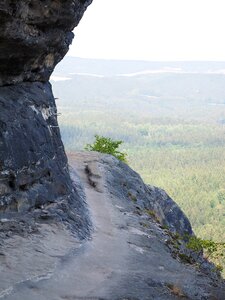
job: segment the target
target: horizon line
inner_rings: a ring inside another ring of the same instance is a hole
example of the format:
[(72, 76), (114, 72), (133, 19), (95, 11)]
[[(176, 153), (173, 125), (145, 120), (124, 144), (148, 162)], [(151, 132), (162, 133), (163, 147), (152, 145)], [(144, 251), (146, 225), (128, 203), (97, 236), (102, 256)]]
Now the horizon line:
[(86, 57), (76, 56), (67, 54), (64, 58), (64, 59), (68, 57), (73, 58), (88, 60), (96, 60), (113, 61), (127, 61), (144, 62), (168, 62), (166, 63), (173, 62), (204, 62), (202, 63), (207, 62), (214, 63), (218, 62), (223, 63), (221, 62), (225, 63), (225, 60), (203, 60), (197, 59), (183, 60), (179, 59), (175, 60), (155, 60), (139, 59), (135, 59), (115, 58), (102, 58)]

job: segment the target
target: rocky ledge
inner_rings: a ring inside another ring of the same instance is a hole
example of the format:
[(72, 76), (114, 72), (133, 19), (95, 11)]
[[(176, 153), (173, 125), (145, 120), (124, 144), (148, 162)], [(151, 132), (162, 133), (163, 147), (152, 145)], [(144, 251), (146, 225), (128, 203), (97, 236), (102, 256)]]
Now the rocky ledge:
[[(71, 174), (72, 178), (80, 178), (94, 227), (91, 239), (81, 242), (75, 238), (67, 228), (61, 223), (52, 225), (44, 223), (38, 225), (38, 231), (26, 236), (13, 235), (4, 239), (0, 254), (1, 266), (0, 275), (2, 279), (0, 285), (0, 298), (11, 300), (26, 300), (87, 299), (110, 300), (126, 299), (139, 300), (173, 300), (181, 298), (195, 300), (225, 300), (225, 285), (215, 267), (204, 259), (201, 253), (194, 253), (186, 247), (182, 235), (192, 232), (189, 222), (176, 204), (168, 197), (164, 191), (145, 185), (138, 174), (123, 163), (111, 156), (94, 153), (83, 153), (70, 154)], [(162, 204), (160, 199), (165, 199), (168, 205)]]

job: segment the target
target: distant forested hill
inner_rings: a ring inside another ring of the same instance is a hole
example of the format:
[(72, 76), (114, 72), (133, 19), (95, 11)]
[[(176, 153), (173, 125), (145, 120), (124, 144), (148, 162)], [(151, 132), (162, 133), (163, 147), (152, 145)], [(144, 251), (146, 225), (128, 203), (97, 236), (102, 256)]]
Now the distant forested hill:
[(225, 95), (225, 62), (152, 62), (95, 60), (72, 58), (68, 58), (58, 66), (52, 78), (52, 82), (60, 115), (59, 120), (63, 137), (67, 151), (83, 149), (84, 145), (92, 141), (95, 134), (121, 139), (125, 142), (124, 147), (129, 156), (129, 164), (142, 175), (146, 182), (163, 188), (170, 194), (186, 213), (191, 221), (197, 235), (204, 238), (225, 242)]

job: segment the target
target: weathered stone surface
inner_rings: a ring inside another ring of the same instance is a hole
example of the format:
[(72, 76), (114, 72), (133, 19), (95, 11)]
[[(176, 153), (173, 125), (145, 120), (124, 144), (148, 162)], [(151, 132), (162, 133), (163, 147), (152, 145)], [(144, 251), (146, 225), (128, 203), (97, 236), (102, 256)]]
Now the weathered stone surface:
[[(118, 172), (120, 168), (128, 184), (131, 179), (134, 185), (136, 178), (136, 189), (139, 189), (140, 180), (139, 176), (111, 157), (92, 152), (83, 152), (70, 155), (70, 163), (76, 170), (77, 174), (72, 176), (76, 179), (78, 173), (83, 183), (94, 226), (94, 233), (91, 240), (80, 243), (60, 224), (39, 226), (40, 233), (29, 235), (29, 240), (18, 236), (12, 236), (5, 240), (1, 248), (0, 291), (0, 296), (5, 295), (4, 299), (13, 300), (36, 300), (77, 299), (116, 300), (122, 299), (149, 300), (173, 300), (180, 299), (203, 300), (225, 300), (225, 286), (214, 266), (208, 262), (200, 253), (196, 259), (189, 263), (182, 261), (178, 254), (185, 249), (185, 245), (167, 229), (162, 226), (150, 215), (135, 202), (130, 197), (127, 193), (114, 194), (113, 187), (117, 181)], [(172, 244), (176, 245), (173, 250)], [(116, 172), (111, 171), (115, 168)]]
[(27, 0), (1, 0), (0, 5), (0, 85), (9, 84), (13, 84), (23, 81), (47, 81), (58, 62), (64, 57), (68, 50), (74, 36), (72, 32), (73, 28), (77, 26), (85, 10), (92, 0), (56, 0), (52, 1), (48, 0), (41, 1)]
[(158, 220), (162, 225), (168, 227), (172, 232), (176, 232), (182, 235), (189, 234), (187, 235), (192, 235), (193, 233), (189, 220), (176, 203), (170, 198), (166, 192), (159, 188), (151, 186), (145, 185), (139, 174), (138, 174), (127, 165), (122, 162), (111, 156), (104, 156), (104, 160), (106, 164), (108, 171), (107, 175), (109, 183), (109, 188), (113, 194), (120, 198), (122, 194), (123, 195), (122, 199), (126, 199), (129, 198), (139, 209), (146, 210), (149, 214), (153, 214)]
[[(200, 252), (191, 263), (184, 263), (177, 254), (184, 253), (188, 258), (189, 254), (184, 242), (178, 241), (170, 231), (159, 224), (153, 215), (149, 215), (141, 204), (142, 201), (158, 201), (153, 194), (151, 198), (133, 201), (125, 189), (120, 190), (120, 173), (124, 175), (127, 186), (131, 182), (131, 186), (137, 190), (143, 183), (138, 175), (122, 163), (110, 156), (92, 152), (83, 152), (70, 155), (70, 163), (77, 173), (70, 174), (75, 181), (80, 177), (85, 188), (79, 190), (79, 195), (85, 192), (94, 225), (94, 233), (91, 239), (82, 243), (73, 236), (62, 223), (52, 224), (39, 224), (37, 233), (30, 223), (31, 232), (24, 236), (9, 234), (0, 245), (0, 258), (1, 264), (0, 275), (2, 279), (0, 283), (0, 298), (16, 300), (95, 299), (102, 299), (115, 300), (120, 299), (155, 300), (175, 300), (181, 297), (194, 300), (211, 299), (223, 300), (225, 296), (225, 286), (214, 266), (208, 262)], [(0, 221), (0, 227), (10, 227), (13, 220), (4, 219)], [(23, 227), (23, 223), (19, 222), (14, 232), (19, 226)], [(5, 233), (0, 232), (0, 237)], [(163, 210), (167, 210), (166, 204)]]
[(45, 219), (54, 218), (67, 220), (71, 227), (75, 226), (77, 231), (81, 231), (88, 232), (88, 221), (84, 198), (81, 193), (77, 193), (69, 175), (67, 160), (61, 140), (57, 120), (57, 112), (54, 98), (52, 94), (50, 83), (22, 83), (13, 86), (0, 88), (0, 105), (1, 109), (0, 114), (0, 185), (0, 215), (3, 217), (10, 213), (25, 214), (33, 212), (38, 218)]
[[(15, 223), (19, 220), (23, 220), (28, 226), (18, 226), (16, 233), (22, 233), (32, 222), (32, 218), (46, 222), (53, 219), (66, 222), (69, 227), (80, 237), (88, 237), (90, 223), (85, 205), (84, 196), (79, 183), (74, 184), (69, 175), (67, 161), (58, 126), (56, 105), (48, 79), (57, 63), (64, 57), (68, 50), (73, 38), (72, 30), (79, 22), (85, 10), (92, 0), (47, 0), (29, 1), (2, 0), (0, 4), (0, 218), (4, 219), (10, 216), (15, 219)], [(3, 230), (9, 228), (4, 225)]]

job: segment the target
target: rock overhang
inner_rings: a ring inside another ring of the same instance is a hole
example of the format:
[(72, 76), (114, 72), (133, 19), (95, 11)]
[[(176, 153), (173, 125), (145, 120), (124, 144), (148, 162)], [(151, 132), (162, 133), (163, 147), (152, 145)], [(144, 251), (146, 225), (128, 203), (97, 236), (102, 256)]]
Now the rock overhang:
[(54, 0), (36, 1), (32, 0), (28, 1), (22, 0), (18, 1), (12, 0), (3, 0), (0, 4), (0, 25), (1, 29), (0, 34), (0, 86), (14, 84), (25, 81), (29, 81), (33, 82), (38, 81), (44, 82), (48, 81), (50, 76), (58, 62), (65, 56), (74, 37), (73, 30), (78, 24), (89, 4), (91, 4), (92, 0)]
[[(68, 163), (61, 138), (57, 118), (57, 110), (51, 86), (48, 80), (56, 65), (66, 54), (73, 39), (73, 30), (78, 24), (91, 0), (1, 0), (0, 5), (0, 220), (9, 218), (12, 223), (12, 232), (16, 232), (16, 225), (21, 221), (28, 229), (32, 221), (37, 226), (36, 222), (63, 223), (80, 238), (86, 238), (90, 233), (91, 224), (79, 180), (75, 184), (70, 177)], [(22, 234), (23, 230), (18, 229), (17, 233)], [(4, 232), (4, 227), (1, 222), (0, 227)]]

